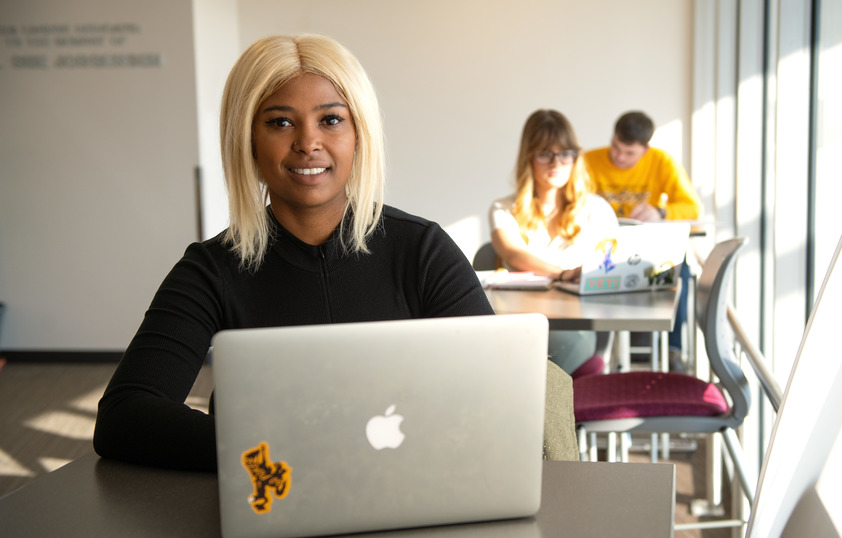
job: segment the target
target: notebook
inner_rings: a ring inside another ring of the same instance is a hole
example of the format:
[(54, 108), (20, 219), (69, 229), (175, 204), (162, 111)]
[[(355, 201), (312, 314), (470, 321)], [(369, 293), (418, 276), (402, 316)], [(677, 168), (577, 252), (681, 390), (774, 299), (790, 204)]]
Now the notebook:
[(581, 277), (578, 282), (562, 281), (553, 285), (568, 292), (585, 295), (639, 291), (674, 287), (677, 283), (688, 245), (690, 224), (682, 222), (660, 222), (629, 226), (621, 226), (610, 236), (598, 242), (592, 254), (583, 261)]
[(548, 322), (541, 314), (513, 314), (221, 331), (214, 337), (212, 355), (214, 376), (221, 526), (223, 537), (310, 536), (531, 516), (540, 508)]
[(554, 281), (552, 277), (540, 275), (528, 271), (522, 272), (500, 269), (493, 271), (477, 271), (477, 275), (484, 289), (545, 291), (550, 289)]

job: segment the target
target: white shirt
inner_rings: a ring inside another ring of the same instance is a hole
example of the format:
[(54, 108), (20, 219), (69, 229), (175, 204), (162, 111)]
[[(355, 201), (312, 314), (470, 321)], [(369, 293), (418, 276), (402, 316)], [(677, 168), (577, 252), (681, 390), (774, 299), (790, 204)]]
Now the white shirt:
[[(585, 204), (575, 218), (575, 221), (582, 229), (572, 242), (558, 235), (551, 239), (545, 227), (530, 231), (526, 239), (526, 246), (529, 251), (550, 263), (558, 265), (564, 270), (579, 267), (589, 253), (593, 253), (598, 242), (612, 233), (619, 225), (612, 207), (600, 196), (590, 193), (585, 200)], [(522, 237), (520, 229), (512, 212), (514, 207), (516, 196), (512, 195), (494, 201), (489, 211), (489, 217), (491, 230), (502, 229)]]

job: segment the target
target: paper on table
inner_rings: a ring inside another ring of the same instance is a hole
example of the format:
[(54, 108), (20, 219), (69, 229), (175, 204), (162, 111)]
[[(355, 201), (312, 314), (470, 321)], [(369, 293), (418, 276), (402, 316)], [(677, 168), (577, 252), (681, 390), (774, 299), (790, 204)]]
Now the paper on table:
[(490, 289), (533, 290), (545, 290), (549, 289), (553, 282), (553, 278), (546, 276), (537, 275), (532, 272), (512, 272), (504, 270), (500, 270), (492, 272), (483, 272), (484, 274), (479, 275), (483, 288)]

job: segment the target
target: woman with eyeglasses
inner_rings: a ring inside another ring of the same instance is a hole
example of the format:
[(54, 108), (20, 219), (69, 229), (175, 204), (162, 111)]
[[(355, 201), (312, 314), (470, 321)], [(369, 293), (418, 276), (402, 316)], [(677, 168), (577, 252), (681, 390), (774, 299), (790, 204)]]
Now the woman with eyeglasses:
[[(516, 192), (493, 202), (489, 213), (492, 243), (505, 269), (517, 271), (530, 271), (562, 280), (578, 280), (585, 255), (594, 251), (596, 244), (618, 226), (618, 221), (610, 205), (602, 198), (592, 192), (576, 135), (569, 120), (557, 110), (542, 109), (534, 112), (527, 120), (523, 129), (516, 167)], [(550, 331), (550, 357), (564, 370), (571, 374), (594, 353), (596, 335), (588, 331)]]

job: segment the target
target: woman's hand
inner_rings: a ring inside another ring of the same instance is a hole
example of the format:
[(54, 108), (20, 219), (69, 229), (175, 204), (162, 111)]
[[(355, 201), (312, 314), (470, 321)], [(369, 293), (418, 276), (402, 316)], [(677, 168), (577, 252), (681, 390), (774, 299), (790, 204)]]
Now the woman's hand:
[(582, 267), (580, 265), (579, 267), (572, 269), (563, 270), (559, 273), (558, 280), (562, 281), (566, 281), (577, 282), (580, 280)]

